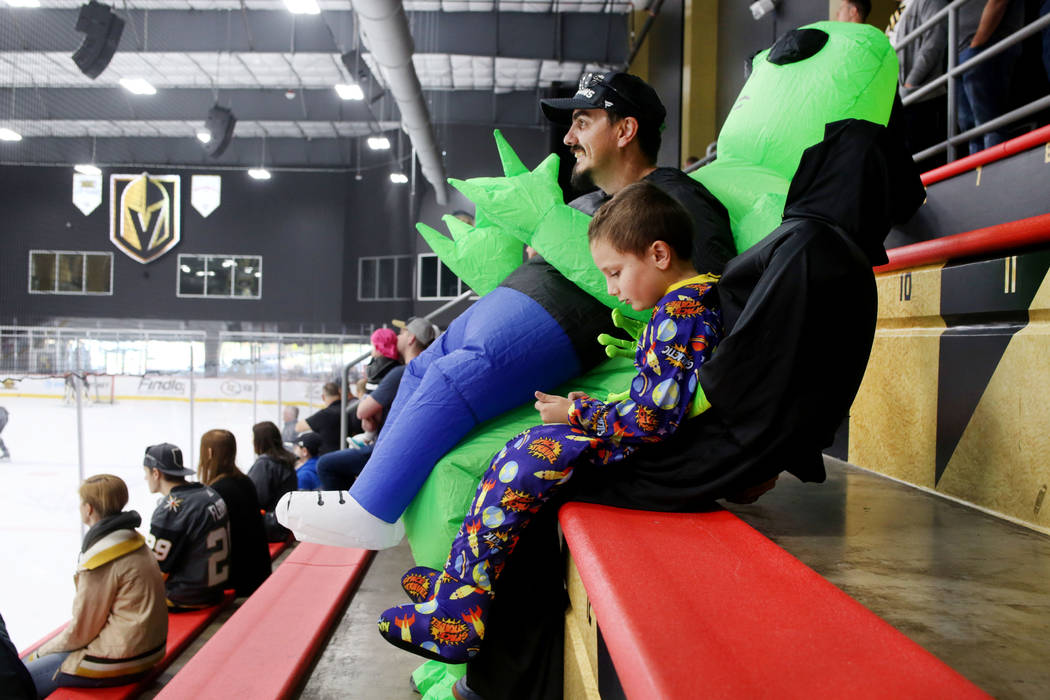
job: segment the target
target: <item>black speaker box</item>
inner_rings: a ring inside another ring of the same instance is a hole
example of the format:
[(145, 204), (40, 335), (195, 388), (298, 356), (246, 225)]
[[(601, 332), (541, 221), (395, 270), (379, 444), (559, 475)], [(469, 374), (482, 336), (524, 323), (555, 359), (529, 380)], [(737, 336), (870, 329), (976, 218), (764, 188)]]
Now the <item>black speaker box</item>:
[(75, 30), (85, 34), (85, 39), (73, 55), (73, 59), (80, 71), (93, 80), (106, 69), (117, 49), (124, 27), (125, 21), (114, 14), (109, 6), (91, 0), (88, 4), (81, 6)]
[(228, 147), (232, 137), (237, 120), (230, 109), (215, 105), (209, 110), (205, 126), (211, 137), (210, 141), (204, 146), (208, 155), (212, 157), (219, 157)]

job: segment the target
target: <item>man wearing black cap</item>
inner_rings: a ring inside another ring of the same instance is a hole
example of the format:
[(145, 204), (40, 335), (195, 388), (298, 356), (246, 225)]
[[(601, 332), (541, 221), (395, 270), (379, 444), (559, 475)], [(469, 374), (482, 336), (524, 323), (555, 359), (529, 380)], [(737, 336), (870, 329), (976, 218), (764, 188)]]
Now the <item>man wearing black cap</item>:
[(636, 76), (625, 73), (586, 73), (580, 80), (577, 92), (572, 98), (545, 99), (541, 101), (543, 113), (553, 122), (570, 127), (563, 141), (576, 160), (572, 174), (572, 185), (578, 189), (596, 186), (599, 190), (578, 198), (569, 205), (590, 214), (625, 186), (643, 179), (663, 190), (686, 208), (693, 220), (693, 262), (698, 271), (720, 273), (726, 262), (736, 254), (726, 209), (705, 187), (676, 168), (656, 167), (666, 110), (653, 88)]
[(147, 541), (152, 549), (165, 578), (168, 604), (173, 611), (201, 608), (216, 604), (221, 600), (229, 572), (230, 539), (226, 504), (214, 490), (200, 483), (186, 481), (184, 477), (195, 474), (193, 470), (184, 467), (181, 449), (172, 444), (164, 443), (147, 447), (144, 458), (145, 479), (151, 493), (160, 493), (162, 497), (152, 516), (150, 534)]

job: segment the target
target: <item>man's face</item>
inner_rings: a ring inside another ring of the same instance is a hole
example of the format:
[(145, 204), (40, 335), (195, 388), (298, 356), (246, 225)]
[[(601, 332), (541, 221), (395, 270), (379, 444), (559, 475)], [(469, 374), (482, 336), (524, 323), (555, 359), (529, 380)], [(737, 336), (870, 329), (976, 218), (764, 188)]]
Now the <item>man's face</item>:
[(283, 410), (283, 421), (288, 422), (296, 419), (296, 413), (293, 407), (286, 406)]
[(618, 165), (617, 130), (609, 120), (608, 113), (602, 109), (574, 110), (572, 124), (563, 141), (569, 148), (576, 160), (572, 172), (572, 186), (583, 189), (592, 184), (600, 187), (610, 171)]
[(415, 340), (415, 336), (406, 329), (408, 328), (402, 328), (398, 334), (396, 343), (397, 351), (400, 357), (404, 358), (408, 350), (412, 345)]
[(143, 467), (145, 472), (144, 477), (150, 493), (158, 493), (160, 490), (160, 485), (159, 470), (148, 467)]

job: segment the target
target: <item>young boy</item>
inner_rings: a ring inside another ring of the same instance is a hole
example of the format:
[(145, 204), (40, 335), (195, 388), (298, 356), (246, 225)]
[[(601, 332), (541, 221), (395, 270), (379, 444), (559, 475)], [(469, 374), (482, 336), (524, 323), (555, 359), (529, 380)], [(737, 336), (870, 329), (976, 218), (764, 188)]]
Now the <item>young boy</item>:
[(443, 573), (418, 567), (406, 574), (402, 584), (416, 603), (388, 609), (379, 617), (379, 630), (389, 642), (430, 659), (461, 664), (477, 652), (484, 635), (484, 622), (492, 597), (492, 586), (528, 521), (570, 476), (581, 458), (598, 466), (620, 460), (646, 443), (661, 441), (677, 429), (681, 421), (704, 410), (703, 393), (697, 394), (699, 370), (722, 337), (721, 318), (711, 275), (698, 275), (691, 262), (691, 220), (681, 206), (654, 186), (641, 181), (624, 188), (595, 214), (588, 231), (592, 257), (606, 278), (608, 292), (638, 311), (656, 307), (638, 342), (634, 361), (638, 371), (627, 395), (619, 401), (602, 402), (575, 391), (565, 398), (536, 392), (536, 407), (544, 424), (530, 428), (514, 438), (493, 458), (455, 539)]

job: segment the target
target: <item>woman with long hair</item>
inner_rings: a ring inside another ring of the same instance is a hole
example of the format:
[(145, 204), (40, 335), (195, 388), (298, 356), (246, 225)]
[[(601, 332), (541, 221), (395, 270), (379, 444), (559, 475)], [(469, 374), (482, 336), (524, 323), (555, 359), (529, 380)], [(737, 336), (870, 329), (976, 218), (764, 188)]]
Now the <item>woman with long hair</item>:
[(269, 552), (258, 498), (254, 484), (236, 465), (236, 439), (229, 430), (213, 429), (203, 435), (200, 443), (198, 475), (201, 482), (215, 490), (221, 496), (227, 507), (230, 529), (230, 583), (238, 596), (250, 595), (269, 575), (271, 571)]
[(277, 522), (273, 512), (277, 502), (284, 493), (297, 489), (297, 478), (294, 464), (295, 456), (284, 448), (281, 435), (277, 426), (271, 421), (259, 422), (253, 426), (253, 446), (257, 459), (248, 472), (248, 477), (255, 486), (261, 508), (264, 512), (263, 517), (267, 538), (273, 542), (280, 542), (288, 538), (291, 532)]

